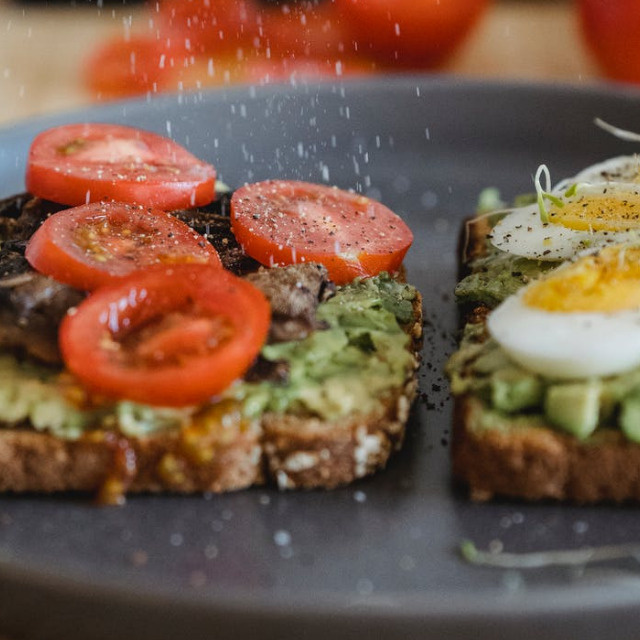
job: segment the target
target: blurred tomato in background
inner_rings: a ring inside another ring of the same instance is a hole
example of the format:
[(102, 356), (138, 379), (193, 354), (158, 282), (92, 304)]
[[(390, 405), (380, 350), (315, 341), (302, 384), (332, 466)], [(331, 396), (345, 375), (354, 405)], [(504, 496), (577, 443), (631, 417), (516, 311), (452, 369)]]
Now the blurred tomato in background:
[(437, 68), (459, 47), (486, 9), (490, 0), (302, 0), (283, 2), (260, 0), (158, 0), (147, 4), (148, 19), (146, 29), (99, 45), (87, 64), (86, 85), (96, 98), (107, 99), (144, 93), (192, 89), (243, 82), (258, 84), (340, 78), (383, 70), (420, 70)]
[(358, 48), (362, 53), (369, 54), (385, 66), (398, 66), (416, 69), (433, 67), (443, 62), (461, 43), (481, 16), (488, 4), (488, 0), (334, 0), (339, 10), (351, 39), (358, 44)]
[(640, 83), (640, 0), (578, 0), (579, 15), (582, 32), (590, 50), (606, 75), (613, 80)]

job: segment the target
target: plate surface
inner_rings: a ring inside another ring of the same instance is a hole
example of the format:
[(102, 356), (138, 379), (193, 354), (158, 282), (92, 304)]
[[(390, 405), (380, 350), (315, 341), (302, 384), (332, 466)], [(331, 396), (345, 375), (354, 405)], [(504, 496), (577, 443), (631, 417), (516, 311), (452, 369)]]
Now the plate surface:
[(167, 134), (217, 166), (221, 178), (231, 186), (270, 177), (298, 178), (356, 188), (384, 202), (405, 217), (417, 237), (406, 262), (410, 279), (424, 294), (426, 336), (420, 395), (413, 412), (406, 445), (383, 473), (334, 492), (281, 493), (264, 488), (218, 497), (133, 497), (123, 508), (98, 508), (79, 497), (0, 497), (0, 631), (26, 638), (102, 639), (229, 638), (350, 638), (493, 639), (518, 637), (522, 639), (636, 638), (640, 617), (640, 576), (636, 559), (577, 567), (520, 571), (479, 568), (465, 563), (458, 554), (460, 542), (470, 538), (482, 549), (499, 543), (514, 553), (640, 541), (640, 522), (636, 508), (525, 505), (510, 501), (476, 506), (451, 487), (448, 463), (451, 409), (442, 367), (455, 341), (456, 314), (451, 293), (456, 279), (456, 241), (460, 220), (473, 210), (480, 189), (493, 184), (507, 197), (532, 189), (532, 175), (540, 163), (547, 163), (555, 180), (608, 156), (635, 152), (635, 145), (617, 140), (592, 125), (597, 116), (624, 128), (640, 130), (640, 95), (632, 92), (506, 84), (480, 84), (422, 77), (404, 77), (333, 86), (262, 89), (243, 87), (223, 92), (122, 103), (28, 122), (0, 131), (0, 197), (22, 190), (25, 159), (31, 138), (46, 126), (82, 120), (126, 123)]

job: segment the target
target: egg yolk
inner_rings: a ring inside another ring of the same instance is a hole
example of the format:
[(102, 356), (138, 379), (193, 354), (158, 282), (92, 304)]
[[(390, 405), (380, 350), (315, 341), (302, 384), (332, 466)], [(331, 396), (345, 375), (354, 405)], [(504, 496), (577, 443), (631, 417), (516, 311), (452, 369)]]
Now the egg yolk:
[(620, 231), (633, 228), (640, 228), (640, 193), (630, 192), (623, 195), (617, 194), (587, 194), (568, 200), (562, 207), (552, 206), (549, 210), (549, 221), (571, 229), (583, 231)]
[(640, 308), (640, 247), (611, 246), (595, 254), (582, 258), (569, 266), (561, 268), (528, 288), (524, 295), (524, 302), (527, 306), (547, 311), (568, 312), (612, 312)]

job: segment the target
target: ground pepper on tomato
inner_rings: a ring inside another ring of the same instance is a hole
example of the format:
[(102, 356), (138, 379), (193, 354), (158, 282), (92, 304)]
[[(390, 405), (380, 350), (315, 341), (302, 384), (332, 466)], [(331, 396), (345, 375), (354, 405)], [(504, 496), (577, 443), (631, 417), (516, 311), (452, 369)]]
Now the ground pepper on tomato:
[(89, 390), (114, 398), (161, 406), (185, 406), (206, 402), (224, 390), (248, 369), (264, 344), (270, 323), (270, 307), (263, 294), (248, 282), (224, 270), (206, 265), (182, 264), (169, 267), (155, 267), (136, 272), (116, 284), (100, 287), (63, 320), (60, 330), (60, 346), (66, 366)]
[(235, 191), (231, 201), (231, 223), (233, 232), (247, 254), (267, 266), (294, 264), (298, 262), (319, 262), (327, 268), (331, 279), (338, 284), (346, 283), (359, 276), (372, 276), (384, 271), (393, 272), (398, 270), (413, 239), (413, 235), (402, 219), (382, 204), (364, 196), (333, 187), (289, 180), (273, 180), (246, 185)]
[(61, 282), (83, 290), (90, 290), (123, 278), (132, 272), (149, 266), (185, 263), (203, 263), (222, 268), (217, 252), (207, 240), (184, 223), (168, 213), (156, 209), (116, 202), (90, 203), (89, 204), (61, 211), (47, 218), (27, 243), (25, 255), (30, 264), (37, 270)]
[(214, 199), (216, 172), (214, 167), (198, 159), (174, 141), (154, 133), (120, 125), (96, 123), (66, 125), (47, 130), (36, 136), (29, 150), (25, 180), (27, 189), (35, 196), (62, 204), (73, 206), (105, 200), (114, 200), (158, 207), (166, 210), (206, 205)]

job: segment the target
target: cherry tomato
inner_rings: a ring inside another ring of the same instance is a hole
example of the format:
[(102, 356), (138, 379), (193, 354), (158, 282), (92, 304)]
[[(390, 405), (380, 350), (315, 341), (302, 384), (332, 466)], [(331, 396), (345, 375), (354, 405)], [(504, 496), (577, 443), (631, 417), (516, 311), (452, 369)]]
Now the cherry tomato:
[(263, 294), (254, 286), (224, 270), (206, 265), (183, 265), (151, 268), (132, 274), (120, 282), (97, 289), (63, 320), (60, 331), (60, 346), (66, 366), (90, 391), (110, 397), (159, 406), (185, 406), (203, 403), (221, 392), (245, 373), (256, 357), (267, 336), (270, 320), (270, 307)]
[(218, 254), (209, 242), (185, 223), (163, 211), (140, 206), (114, 202), (94, 203), (61, 211), (47, 218), (28, 242), (25, 254), (30, 264), (37, 270), (78, 289), (91, 290), (124, 277), (134, 271), (153, 265), (184, 263), (206, 263), (222, 268)]
[(111, 199), (158, 207), (166, 210), (205, 205), (213, 200), (216, 173), (214, 167), (201, 161), (172, 140), (153, 133), (119, 125), (95, 123), (65, 125), (44, 131), (35, 138), (29, 151), (26, 175), (26, 186), (31, 193), (42, 198), (71, 206)]
[(319, 262), (326, 266), (332, 279), (340, 285), (358, 276), (371, 276), (383, 271), (397, 271), (413, 239), (411, 231), (401, 219), (385, 206), (364, 196), (330, 187), (302, 182), (273, 180), (247, 185), (235, 191), (231, 201), (231, 219), (233, 232), (247, 254), (265, 265), (271, 266), (301, 262)]
[(606, 75), (615, 80), (640, 83), (640, 42), (637, 37), (640, 30), (640, 6), (636, 0), (581, 0), (578, 4), (582, 32), (590, 49)]
[(431, 67), (442, 63), (458, 46), (476, 23), (488, 4), (487, 0), (334, 0), (352, 39), (356, 41), (360, 52), (371, 55), (382, 63), (386, 65), (418, 68)]
[(184, 39), (138, 35), (130, 38), (115, 37), (105, 42), (89, 57), (85, 69), (85, 82), (89, 91), (99, 99), (119, 98), (163, 90), (168, 83), (167, 79), (172, 77), (182, 69), (191, 65), (194, 55), (184, 47)]
[(332, 60), (352, 52), (353, 48), (348, 35), (332, 2), (315, 2), (306, 0), (293, 4), (289, 3), (273, 7), (263, 12), (263, 38), (270, 48), (270, 58), (309, 57)]
[(262, 31), (262, 13), (258, 5), (250, 0), (159, 0), (158, 5), (160, 32), (173, 34), (173, 38), (182, 38), (194, 53), (235, 54), (240, 50), (250, 51), (260, 47)]

